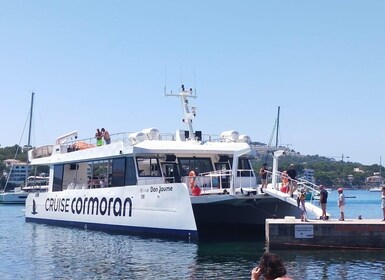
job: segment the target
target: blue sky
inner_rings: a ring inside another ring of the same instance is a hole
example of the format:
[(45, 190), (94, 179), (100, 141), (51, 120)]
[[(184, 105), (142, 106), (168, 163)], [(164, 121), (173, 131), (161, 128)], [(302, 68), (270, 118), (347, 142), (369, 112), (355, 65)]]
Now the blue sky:
[(193, 127), (208, 134), (217, 134), (225, 130), (236, 130), (240, 133), (249, 135), (253, 141), (268, 143), (272, 133), (279, 105), (281, 110), (279, 143), (306, 155), (319, 155), (341, 159), (342, 154), (351, 161), (367, 164), (379, 163), (380, 157), (385, 156), (384, 147), (385, 131), (383, 127), (385, 77), (385, 1), (254, 1), (20, 1), (0, 1), (0, 85), (2, 128), (0, 143), (2, 147), (19, 144), (29, 109), (31, 91), (36, 91), (32, 145), (52, 144), (58, 136), (77, 129), (81, 138), (93, 137), (96, 127), (106, 127), (111, 133), (137, 131), (154, 126), (164, 133), (186, 128), (182, 122), (182, 110), (179, 99), (164, 96), (163, 89), (177, 91), (181, 84), (196, 88), (198, 97), (193, 103), (199, 108)]

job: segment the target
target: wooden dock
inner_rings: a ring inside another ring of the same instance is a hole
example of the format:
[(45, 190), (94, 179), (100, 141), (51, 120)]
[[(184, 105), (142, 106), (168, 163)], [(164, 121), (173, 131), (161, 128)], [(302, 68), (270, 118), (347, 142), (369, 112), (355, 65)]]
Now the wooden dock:
[(306, 249), (328, 249), (332, 248), (347, 249), (385, 249), (385, 222), (380, 219), (367, 219), (363, 220), (353, 219), (345, 219), (345, 221), (339, 221), (335, 219), (327, 220), (310, 220), (307, 222), (301, 222), (301, 220), (293, 217), (285, 217), (285, 219), (267, 219), (265, 226), (266, 241), (269, 249), (283, 249), (287, 248)]

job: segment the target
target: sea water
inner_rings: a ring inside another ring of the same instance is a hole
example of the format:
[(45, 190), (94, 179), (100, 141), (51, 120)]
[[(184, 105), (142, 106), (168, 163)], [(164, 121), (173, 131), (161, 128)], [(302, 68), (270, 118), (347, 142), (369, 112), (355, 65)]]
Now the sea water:
[[(0, 279), (250, 279), (250, 271), (258, 262), (266, 247), (262, 236), (254, 241), (220, 242), (203, 242), (195, 243), (136, 237), (125, 235), (116, 235), (100, 232), (51, 226), (25, 222), (23, 206), (11, 205), (0, 205)], [(274, 252), (282, 256), (288, 271), (288, 275), (295, 279), (385, 279), (385, 251), (319, 250), (279, 250)], [(369, 218), (382, 219), (380, 200), (381, 193), (365, 191), (350, 191), (346, 190), (347, 202), (345, 213), (347, 219), (356, 219), (360, 214), (363, 219)], [(337, 192), (333, 191), (329, 194), (328, 211), (333, 218), (338, 218)]]

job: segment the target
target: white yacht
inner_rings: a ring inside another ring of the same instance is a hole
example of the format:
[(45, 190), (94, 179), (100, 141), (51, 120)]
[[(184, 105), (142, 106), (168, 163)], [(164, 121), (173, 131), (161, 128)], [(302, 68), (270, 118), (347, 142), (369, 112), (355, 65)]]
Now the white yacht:
[(179, 94), (167, 94), (179, 97), (182, 101), (184, 116), (183, 122), (188, 125), (188, 130), (177, 130), (175, 134), (162, 134), (155, 128), (145, 129), (139, 132), (131, 133), (110, 134), (112, 142), (108, 145), (97, 146), (94, 138), (79, 140), (75, 131), (57, 138), (56, 144), (35, 148), (29, 151), (29, 158), (31, 165), (48, 165), (50, 169), (48, 192), (30, 194), (27, 199), (25, 213), (27, 222), (33, 222), (82, 228), (90, 230), (99, 230), (191, 240), (203, 239), (211, 237), (222, 238), (237, 236), (254, 236), (264, 234), (265, 218), (292, 216), (299, 217), (300, 213), (295, 199), (270, 191), (270, 195), (259, 191), (257, 179), (250, 161), (251, 156), (250, 138), (233, 130), (224, 132), (217, 140), (192, 129), (192, 119), (196, 114), (196, 108), (188, 105), (188, 98), (196, 97), (191, 90), (185, 90), (183, 85)]
[(0, 192), (0, 204), (25, 204), (26, 199), (29, 193), (36, 192), (44, 192), (48, 190), (48, 181), (49, 177), (35, 176), (29, 176), (27, 180), (27, 184), (23, 187), (17, 187), (13, 190), (5, 192)]

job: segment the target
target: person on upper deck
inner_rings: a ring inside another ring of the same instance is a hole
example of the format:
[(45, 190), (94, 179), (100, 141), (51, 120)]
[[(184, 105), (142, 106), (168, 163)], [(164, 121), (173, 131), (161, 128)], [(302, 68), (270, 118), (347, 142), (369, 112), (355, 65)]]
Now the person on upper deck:
[(98, 146), (102, 146), (103, 144), (103, 137), (102, 133), (98, 127), (96, 134), (95, 132), (96, 144)]
[(102, 128), (101, 131), (103, 137), (106, 144), (107, 145), (111, 143), (111, 140), (109, 132), (106, 130), (104, 129), (106, 128)]

